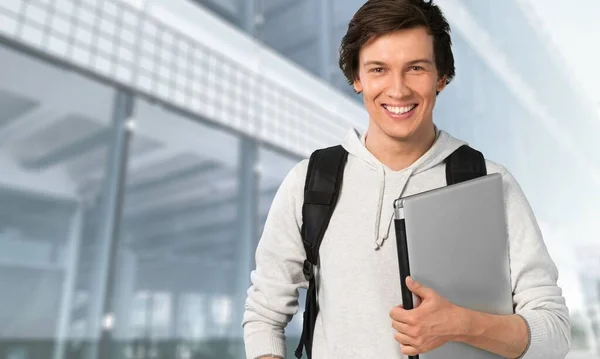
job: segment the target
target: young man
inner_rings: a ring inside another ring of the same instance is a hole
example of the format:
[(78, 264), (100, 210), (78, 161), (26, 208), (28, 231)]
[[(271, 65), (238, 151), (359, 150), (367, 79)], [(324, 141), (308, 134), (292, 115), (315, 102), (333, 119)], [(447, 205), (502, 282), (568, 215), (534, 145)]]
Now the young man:
[[(315, 327), (312, 357), (316, 359), (345, 358), (394, 358), (428, 352), (450, 341), (463, 342), (507, 358), (541, 359), (565, 358), (570, 346), (570, 319), (561, 290), (557, 285), (557, 270), (547, 251), (533, 213), (517, 182), (504, 167), (486, 160), (488, 173), (501, 173), (503, 177), (510, 248), (510, 265), (515, 314), (503, 316), (477, 312), (454, 305), (431, 289), (408, 279), (407, 286), (423, 300), (418, 307), (409, 311), (401, 308), (396, 251), (391, 223), (394, 199), (446, 185), (444, 159), (464, 143), (435, 127), (432, 117), (436, 97), (454, 77), (454, 67), (449, 26), (438, 7), (422, 0), (370, 0), (359, 9), (350, 23), (340, 49), (340, 66), (355, 90), (362, 94), (370, 117), (367, 132), (363, 136), (351, 130), (341, 145), (349, 152), (339, 199), (320, 248), (320, 261), (317, 272), (319, 314)], [(306, 256), (301, 236), (303, 193), (308, 161), (297, 164), (284, 180), (273, 202), (256, 254), (256, 269), (252, 272), (243, 324), (247, 358), (283, 358), (285, 354), (284, 328), (298, 310), (298, 289), (307, 286), (302, 266)]]

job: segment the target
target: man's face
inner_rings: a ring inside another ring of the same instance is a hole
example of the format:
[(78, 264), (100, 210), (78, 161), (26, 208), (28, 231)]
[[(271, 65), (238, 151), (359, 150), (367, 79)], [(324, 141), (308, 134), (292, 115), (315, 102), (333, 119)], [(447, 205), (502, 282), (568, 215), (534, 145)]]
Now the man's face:
[(369, 134), (386, 136), (398, 140), (405, 141), (426, 136), (425, 132), (433, 128), (432, 114), (436, 98), (436, 91), (441, 91), (445, 86), (445, 77), (439, 79), (435, 64), (433, 45), (433, 39), (424, 27), (402, 30), (375, 38), (363, 46), (359, 55), (358, 79), (354, 81), (354, 87), (357, 92), (362, 92), (365, 105), (370, 117)]

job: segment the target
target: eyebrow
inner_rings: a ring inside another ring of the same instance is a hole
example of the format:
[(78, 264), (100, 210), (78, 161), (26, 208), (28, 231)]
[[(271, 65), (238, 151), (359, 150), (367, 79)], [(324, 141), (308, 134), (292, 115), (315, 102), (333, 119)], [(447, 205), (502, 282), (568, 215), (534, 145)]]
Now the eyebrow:
[(379, 66), (385, 66), (387, 65), (383, 62), (379, 61), (366, 61), (364, 65), (365, 67), (368, 66), (372, 65)]
[(423, 63), (431, 65), (433, 65), (433, 62), (431, 60), (427, 59), (419, 59), (415, 60), (408, 62), (408, 65), (412, 65), (416, 64)]
[[(418, 59), (410, 61), (406, 64), (409, 65), (413, 65), (421, 63), (423, 63), (431, 65), (433, 64), (431, 60), (427, 59)], [(381, 61), (373, 60), (375, 61), (368, 61), (362, 66), (369, 66), (373, 65), (378, 66), (386, 66), (387, 64)]]

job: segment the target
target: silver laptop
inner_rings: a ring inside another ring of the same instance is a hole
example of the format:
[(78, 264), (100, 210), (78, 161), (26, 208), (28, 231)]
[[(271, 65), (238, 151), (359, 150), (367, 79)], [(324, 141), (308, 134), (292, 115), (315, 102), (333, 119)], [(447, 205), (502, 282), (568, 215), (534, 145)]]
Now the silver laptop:
[[(432, 288), (456, 305), (483, 312), (498, 314), (513, 314), (513, 309), (509, 262), (508, 236), (506, 224), (501, 174), (491, 174), (475, 179), (406, 197), (395, 201), (397, 240), (401, 281), (408, 274), (424, 285)], [(491, 359), (500, 357), (480, 349), (464, 344), (452, 342), (430, 352), (419, 355), (419, 359)], [(419, 299), (412, 295), (414, 307), (418, 306)]]

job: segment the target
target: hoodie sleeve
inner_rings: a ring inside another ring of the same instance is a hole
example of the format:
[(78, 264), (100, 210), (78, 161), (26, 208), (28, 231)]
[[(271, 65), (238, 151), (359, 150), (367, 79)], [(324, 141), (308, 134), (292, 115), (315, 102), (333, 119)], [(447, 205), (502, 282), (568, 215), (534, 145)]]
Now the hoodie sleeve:
[(533, 212), (521, 188), (514, 178), (507, 170), (503, 169), (505, 199), (509, 240), (510, 266), (515, 313), (521, 316), (527, 324), (529, 333), (529, 342), (526, 350), (520, 358), (525, 359), (564, 359), (570, 348), (571, 335), (569, 314), (561, 288), (557, 286), (558, 271), (546, 248), (540, 229)]
[(256, 250), (256, 268), (251, 273), (251, 285), (247, 292), (247, 297), (242, 325), (244, 329), (244, 340), (247, 359), (253, 359), (268, 356), (284, 358), (286, 351), (284, 329), (298, 310), (298, 288), (306, 288), (308, 284), (303, 275), (302, 266), (306, 256), (300, 233), (304, 180), (306, 173), (307, 159), (295, 166), (288, 174), (280, 186), (271, 205), (265, 224), (264, 229)]

